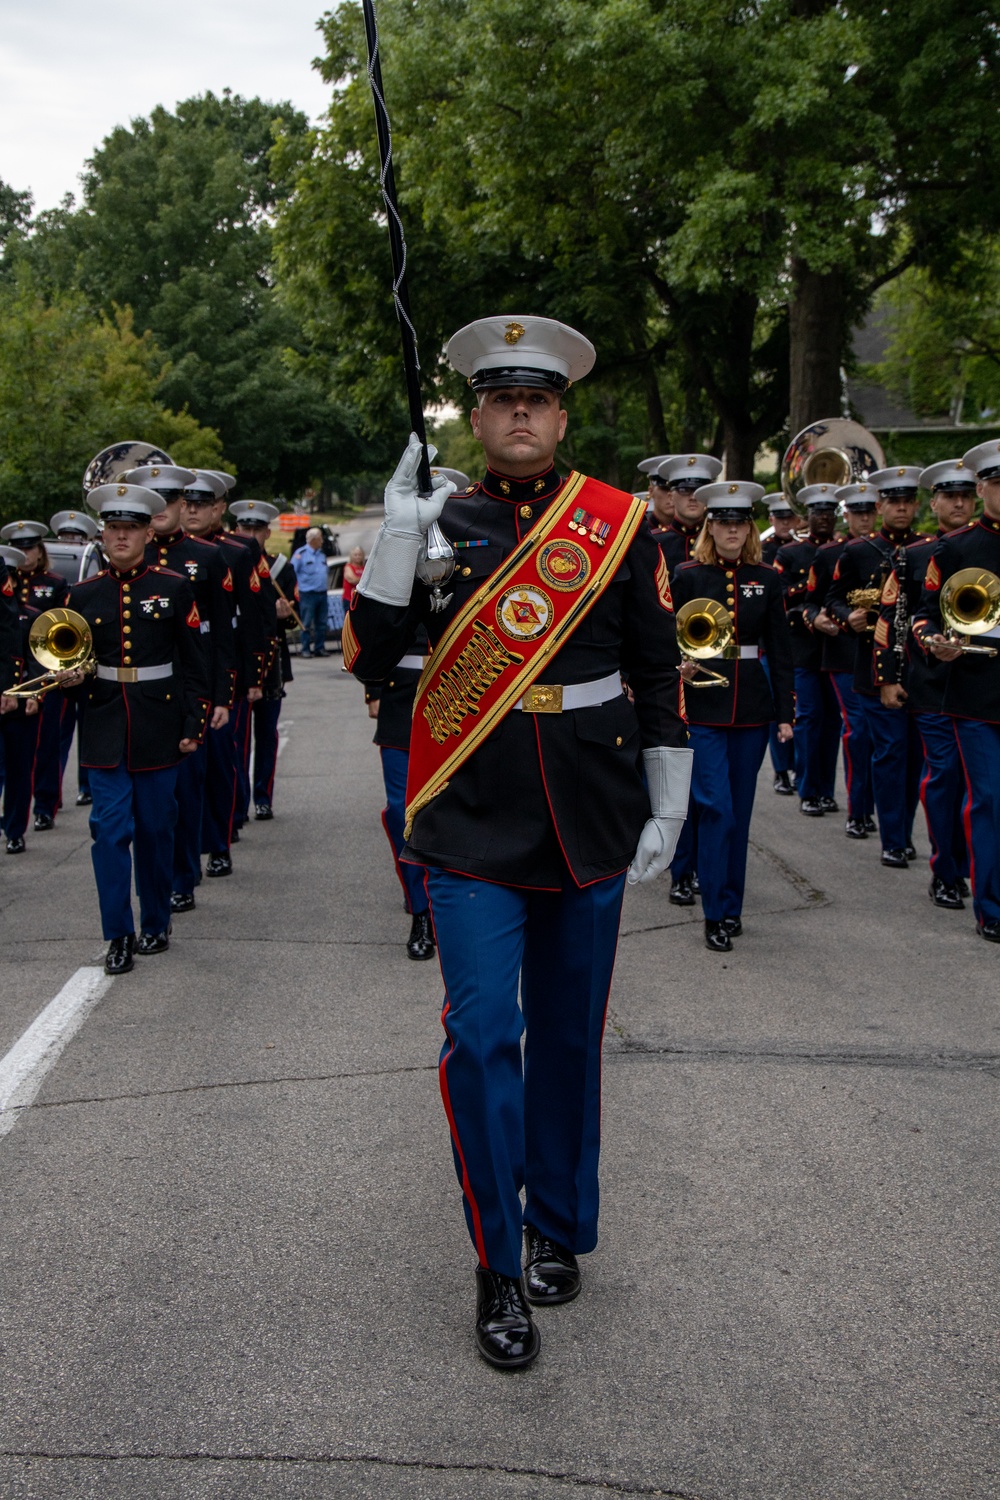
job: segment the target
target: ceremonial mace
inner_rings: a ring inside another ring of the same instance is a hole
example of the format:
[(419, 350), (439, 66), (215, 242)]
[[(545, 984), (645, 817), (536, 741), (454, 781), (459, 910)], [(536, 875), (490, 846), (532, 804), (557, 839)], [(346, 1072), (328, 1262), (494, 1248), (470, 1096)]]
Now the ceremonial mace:
[[(387, 217), (393, 272), (392, 292), (399, 324), (411, 429), (422, 443), (422, 454), (418, 471), (418, 493), (426, 499), (433, 493), (419, 380), (420, 368), (416, 335), (411, 316), (406, 279), (406, 243), (397, 201), (392, 155), (391, 128), (384, 93), (379, 54), (379, 40), (373, 0), (362, 0), (368, 55), (368, 77), (373, 98), (380, 163), (380, 184)], [(416, 569), (417, 576), (432, 588), (431, 608), (434, 613), (443, 610), (452, 596), (442, 596), (441, 588), (452, 576), (456, 565), (453, 550), (435, 521), (427, 531)]]

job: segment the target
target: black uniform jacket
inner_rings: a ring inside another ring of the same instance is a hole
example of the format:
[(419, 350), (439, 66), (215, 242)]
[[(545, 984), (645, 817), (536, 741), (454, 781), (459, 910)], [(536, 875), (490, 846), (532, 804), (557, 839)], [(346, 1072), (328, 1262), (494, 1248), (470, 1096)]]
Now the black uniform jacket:
[(234, 629), (231, 593), (225, 588), (227, 563), (216, 545), (178, 530), (168, 535), (158, 536), (146, 546), (146, 564), (162, 566), (187, 578), (193, 590), (200, 618), (200, 629), (210, 665), (213, 705), (232, 708), (236, 681), (236, 634)]
[(63, 607), (67, 604), (70, 586), (60, 575), (38, 567), (31, 573), (18, 569), (15, 580), (15, 589), (22, 603), (26, 603), (40, 612), (57, 607)]
[[(373, 743), (380, 747), (393, 748), (408, 752), (409, 748), (414, 700), (421, 673), (417, 669), (397, 666), (388, 678), (380, 683), (365, 683), (365, 703), (377, 701), (379, 706)], [(409, 654), (426, 657), (430, 649), (426, 632), (421, 628)]]
[(72, 587), (69, 606), (85, 617), (93, 633), (95, 658), (99, 665), (137, 668), (171, 663), (173, 675), (151, 681), (124, 683), (89, 676), (81, 690), (87, 706), (81, 729), (81, 761), (87, 767), (114, 768), (124, 760), (129, 771), (166, 768), (181, 760), (180, 739), (203, 739), (211, 706), (209, 667), (199, 628), (200, 620), (190, 584), (177, 573), (143, 563), (123, 574), (113, 567)]
[[(493, 881), (529, 888), (562, 889), (568, 865), (576, 884), (583, 885), (622, 871), (629, 863), (650, 810), (642, 774), (640, 748), (685, 745), (673, 613), (655, 581), (660, 556), (648, 529), (643, 526), (599, 599), (536, 680), (568, 686), (627, 672), (635, 704), (622, 693), (597, 706), (548, 715), (510, 711), (434, 800), (417, 814), (404, 857)], [(355, 592), (349, 621), (358, 647), (347, 663), (362, 681), (389, 680), (401, 656), (414, 649), (421, 624), (435, 643), (455, 615), (544, 513), (562, 483), (553, 469), (530, 479), (508, 479), (488, 471), (484, 480), (446, 502), (440, 525), (456, 548), (456, 572), (447, 587), (455, 596), (445, 612), (431, 614), (428, 589), (417, 582), (408, 607), (386, 606)]]
[[(46, 669), (35, 659), (30, 649), (30, 630), (40, 611), (22, 603), (16, 618), (18, 632), (14, 655), (11, 660), (12, 676), (7, 686), (15, 687), (42, 674)], [(3, 715), (2, 722), (11, 718), (26, 717), (27, 699), (17, 699), (17, 708)]]
[(273, 556), (264, 552), (259, 570), (264, 592), (270, 602), (269, 608), (273, 608), (276, 631), (271, 658), (266, 672), (264, 696), (271, 699), (284, 697), (284, 684), (293, 680), (291, 658), (287, 640), (288, 632), (295, 624), (291, 617), (280, 619), (277, 614), (277, 604), (281, 597), (294, 606), (298, 599), (295, 575), (283, 553)]
[(774, 564), (778, 552), (782, 546), (787, 545), (790, 539), (773, 536), (761, 541), (762, 561), (770, 565)]
[(805, 613), (810, 570), (819, 549), (818, 544), (810, 538), (786, 543), (778, 549), (773, 566), (780, 575), (790, 633), (794, 666), (803, 670), (820, 671), (822, 662), (822, 637), (814, 633)]
[(766, 654), (771, 676), (771, 686), (759, 659), (707, 660), (704, 666), (727, 677), (730, 686), (683, 687), (689, 722), (719, 727), (755, 725), (768, 722), (791, 723), (794, 715), (794, 679), (791, 640), (782, 597), (781, 581), (773, 568), (765, 564), (741, 564), (731, 567), (692, 561), (678, 567), (672, 588), (675, 610), (696, 598), (711, 598), (725, 605), (735, 620), (734, 644), (761, 648)]
[[(923, 650), (922, 638), (939, 633), (948, 634), (940, 614), (940, 588), (953, 573), (965, 568), (981, 568), (1000, 575), (1000, 523), (985, 516), (968, 527), (949, 534), (933, 547), (926, 571), (923, 590), (912, 630)], [(1000, 658), (974, 654), (965, 654), (946, 666), (942, 711), (952, 716), (1000, 724)], [(993, 637), (986, 640), (973, 637), (975, 643), (995, 647), (1000, 653), (1000, 639)]]
[(233, 604), (232, 617), (237, 639), (237, 667), (236, 696), (245, 696), (249, 688), (263, 688), (266, 675), (269, 641), (265, 626), (265, 611), (260, 601), (261, 583), (256, 564), (259, 549), (256, 543), (219, 530), (211, 534), (208, 540), (218, 546), (227, 568), (224, 586)]
[[(814, 628), (817, 615), (824, 608), (836, 565), (846, 545), (846, 539), (841, 538), (824, 544), (818, 548), (808, 575), (806, 600), (803, 610), (804, 619)], [(836, 636), (815, 632), (815, 639), (821, 642), (820, 669), (828, 672), (853, 673), (855, 662), (855, 643), (840, 628)]]
[(660, 548), (667, 563), (668, 573), (671, 580), (678, 566), (683, 562), (689, 560), (702, 529), (701, 523), (696, 524), (693, 528), (687, 528), (675, 519), (666, 527), (655, 527), (652, 533)]
[[(933, 552), (939, 540), (948, 533), (925, 536), (905, 548), (905, 562), (894, 569), (883, 592), (883, 600), (873, 648), (873, 679), (876, 686), (901, 683), (907, 691), (906, 709), (911, 713), (943, 713), (944, 690), (948, 675), (948, 665), (922, 649), (914, 639), (910, 627), (919, 607), (926, 572)], [(897, 609), (904, 605), (907, 624), (906, 644), (902, 664), (896, 648)], [(900, 588), (903, 595), (903, 603), (898, 603)]]
[(826, 611), (836, 620), (847, 637), (855, 639), (853, 690), (869, 697), (878, 695), (879, 690), (874, 681), (872, 655), (875, 627), (878, 620), (878, 608), (869, 611), (868, 618), (871, 629), (863, 633), (854, 632), (847, 621), (855, 606), (848, 602), (848, 594), (859, 588), (883, 588), (894, 566), (897, 550), (919, 540), (913, 530), (902, 534), (890, 533), (883, 529), (874, 536), (854, 538), (848, 541), (836, 565), (826, 600)]
[(0, 557), (0, 693), (16, 683), (16, 664), (20, 650), (20, 628), (18, 618), (18, 604), (15, 594), (14, 582), (9, 574), (5, 560)]

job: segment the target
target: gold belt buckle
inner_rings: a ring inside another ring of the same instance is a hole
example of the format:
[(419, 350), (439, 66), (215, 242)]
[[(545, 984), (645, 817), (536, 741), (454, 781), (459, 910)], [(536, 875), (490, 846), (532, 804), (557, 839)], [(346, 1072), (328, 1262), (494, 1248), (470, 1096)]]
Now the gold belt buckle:
[(124, 683), (137, 683), (139, 680), (138, 669), (133, 667), (122, 667), (117, 669), (118, 681)]
[(522, 711), (532, 713), (562, 713), (563, 686), (554, 684), (537, 684), (528, 688), (522, 698)]

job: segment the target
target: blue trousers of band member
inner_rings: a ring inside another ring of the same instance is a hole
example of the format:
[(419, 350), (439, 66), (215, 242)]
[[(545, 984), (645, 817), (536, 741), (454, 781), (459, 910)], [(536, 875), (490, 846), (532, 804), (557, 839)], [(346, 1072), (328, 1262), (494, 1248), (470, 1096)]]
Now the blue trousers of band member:
[(207, 735), (206, 740), (193, 752), (184, 757), (178, 769), (176, 785), (177, 817), (174, 836), (172, 890), (187, 895), (193, 894), (201, 879), (201, 858), (203, 839), (203, 824), (208, 758)]
[(741, 916), (744, 896), (749, 832), (758, 775), (768, 743), (768, 725), (728, 728), (690, 725), (690, 742), (693, 750), (692, 795), (699, 813), (698, 872), (703, 912), (706, 922)]
[(964, 818), (969, 847), (974, 910), (978, 923), (1000, 921), (1000, 725), (969, 719), (955, 719), (955, 726), (967, 784)]
[(874, 813), (874, 797), (871, 766), (872, 756), (872, 744), (860, 697), (853, 689), (853, 674), (849, 672), (829, 673), (839, 706), (842, 720), (842, 746), (848, 804), (848, 818), (858, 821)]
[[(63, 704), (60, 722), (60, 782), (64, 775), (75, 732), (79, 728), (81, 733), (85, 708), (85, 698), (68, 693), (63, 696)], [(80, 737), (78, 733), (77, 740), (78, 791), (89, 792), (89, 773), (87, 768), (80, 763), (79, 754), (79, 745)]]
[(170, 921), (173, 837), (177, 811), (175, 792), (177, 767), (132, 773), (122, 763), (114, 769), (90, 767), (92, 859), (98, 892), (104, 939), (111, 940), (135, 932), (131, 900), (133, 865), (139, 902), (141, 931), (166, 932)]
[(300, 594), (299, 613), (302, 623), (301, 647), (303, 654), (308, 654), (310, 647), (315, 652), (325, 651), (325, 645), (329, 608), (328, 594), (324, 591), (307, 591)]
[(828, 673), (795, 667), (796, 718), (795, 725), (796, 788), (800, 799), (809, 800), (834, 796), (841, 727), (840, 712)]
[(405, 797), (409, 756), (407, 752), (397, 748), (383, 746), (379, 748), (387, 803), (382, 815), (382, 822), (392, 850), (397, 875), (403, 888), (406, 911), (411, 914), (424, 913), (428, 908), (424, 867), (399, 861), (404, 842), (405, 810)]
[(244, 696), (235, 703), (231, 718), (233, 729), (236, 775), (236, 802), (234, 820), (235, 826), (239, 827), (247, 821), (250, 798), (250, 760), (252, 744), (252, 705)]
[(882, 850), (900, 850), (910, 843), (916, 807), (918, 803), (922, 760), (922, 751), (913, 716), (900, 709), (886, 708), (877, 697), (858, 694), (872, 744), (872, 781)]
[(688, 810), (675, 851), (674, 858), (670, 866), (671, 880), (676, 882), (695, 873), (697, 866), (698, 835), (697, 808), (693, 798), (689, 798)]
[[(778, 739), (776, 723), (772, 723), (769, 732), (769, 752), (773, 769), (776, 774), (793, 772), (795, 764), (795, 739), (783, 743)], [(766, 655), (761, 654), (760, 662), (770, 686), (772, 680)]]
[(228, 723), (220, 729), (209, 728), (206, 735), (207, 753), (207, 768), (202, 826), (202, 852), (212, 854), (224, 854), (229, 852), (236, 805), (237, 787), (236, 753), (234, 735), (234, 717), (232, 712)]
[(278, 725), (283, 701), (280, 697), (257, 701), (253, 706), (253, 763), (252, 792), (254, 804), (272, 804), (279, 743)]
[(428, 883), (446, 995), (442, 1018), (446, 1034), (438, 1073), (469, 1230), (481, 1264), (509, 1277), (520, 1275), (523, 1220), (577, 1254), (592, 1250), (597, 1243), (602, 1039), (625, 881), (622, 873), (578, 890), (568, 875), (562, 892), (534, 891), (479, 881), (438, 869), (428, 870)]
[(45, 695), (40, 704), (40, 726), (35, 761), (34, 790), (34, 813), (54, 817), (59, 807), (62, 776), (60, 754), (60, 726), (64, 694), (57, 689)]
[(0, 716), (0, 779), (3, 791), (3, 807), (2, 830), (7, 839), (22, 838), (27, 828), (31, 806), (35, 757), (40, 724), (38, 715), (28, 716), (22, 713), (11, 713)]
[(941, 714), (918, 714), (914, 717), (923, 748), (924, 772), (920, 788), (932, 851), (930, 861), (931, 873), (950, 887), (969, 874), (968, 854), (963, 819), (963, 804), (966, 790), (954, 719)]

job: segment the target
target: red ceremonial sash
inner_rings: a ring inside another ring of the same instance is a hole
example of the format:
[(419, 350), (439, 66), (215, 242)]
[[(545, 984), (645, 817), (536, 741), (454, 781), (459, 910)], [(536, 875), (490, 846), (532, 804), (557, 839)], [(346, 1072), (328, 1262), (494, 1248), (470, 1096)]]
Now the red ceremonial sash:
[(410, 833), (414, 816), (448, 785), (448, 781), (528, 688), (585, 617), (612, 578), (645, 517), (647, 502), (573, 472), (538, 522), (454, 618), (430, 656), (418, 685), (413, 714), (407, 787), (406, 838)]

